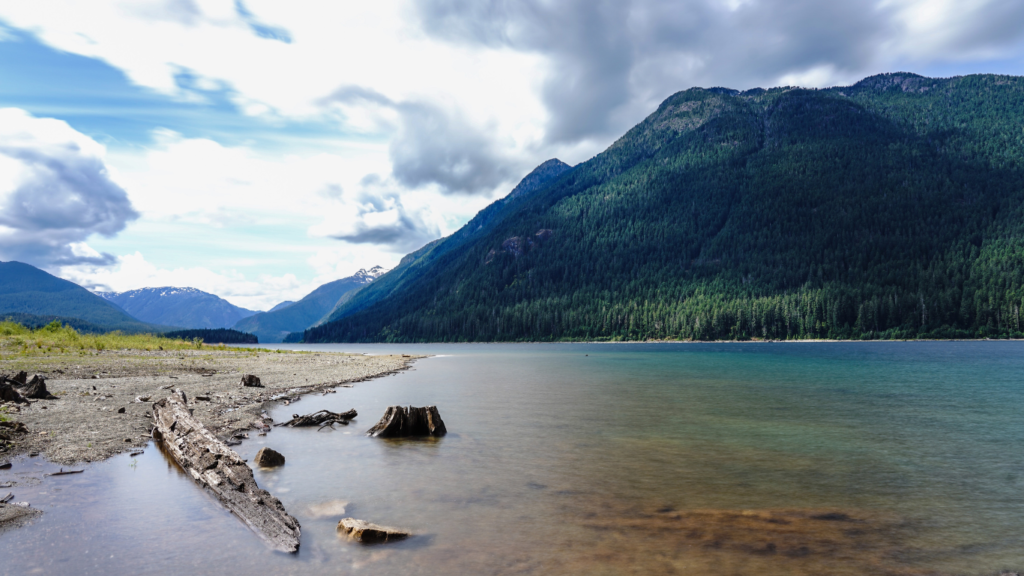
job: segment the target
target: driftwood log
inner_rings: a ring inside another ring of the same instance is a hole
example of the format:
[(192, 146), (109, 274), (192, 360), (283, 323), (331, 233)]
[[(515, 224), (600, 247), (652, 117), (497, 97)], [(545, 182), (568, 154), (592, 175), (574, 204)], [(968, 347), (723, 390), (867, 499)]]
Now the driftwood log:
[(385, 414), (377, 424), (367, 431), (367, 435), (374, 437), (381, 437), (442, 436), (446, 434), (446, 427), (440, 416), (436, 406), (416, 407), (391, 406), (386, 410)]
[(187, 398), (181, 390), (174, 390), (173, 395), (154, 404), (153, 413), (156, 424), (153, 437), (162, 441), (167, 451), (196, 482), (208, 489), (233, 513), (252, 529), (272, 548), (289, 553), (297, 552), (299, 547), (300, 527), (298, 521), (287, 513), (279, 500), (257, 486), (252, 471), (244, 461), (193, 417), (187, 407)]
[(356, 409), (352, 409), (342, 413), (336, 413), (326, 410), (322, 410), (310, 414), (304, 415), (293, 414), (293, 419), (276, 425), (276, 426), (299, 427), (316, 426), (333, 428), (333, 424), (337, 424), (348, 425), (349, 421), (357, 416)]

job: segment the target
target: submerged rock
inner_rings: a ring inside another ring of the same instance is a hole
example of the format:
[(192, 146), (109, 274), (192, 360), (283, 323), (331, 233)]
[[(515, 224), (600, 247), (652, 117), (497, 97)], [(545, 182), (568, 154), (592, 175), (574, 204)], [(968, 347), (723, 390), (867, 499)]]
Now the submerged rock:
[(265, 446), (258, 451), (254, 458), (254, 464), (261, 467), (276, 467), (284, 465), (285, 461), (285, 457), (278, 452)]
[(241, 386), (246, 387), (264, 387), (260, 381), (259, 377), (250, 374), (242, 375), (241, 382)]
[(367, 431), (367, 435), (374, 437), (385, 437), (440, 436), (446, 435), (446, 427), (438, 412), (436, 406), (416, 407), (391, 406), (386, 410), (385, 414), (377, 424)]
[(309, 508), (307, 514), (314, 519), (319, 519), (342, 516), (345, 514), (349, 502), (344, 500), (332, 500), (312, 505)]
[(381, 543), (400, 540), (409, 537), (411, 533), (396, 528), (381, 526), (364, 521), (352, 518), (345, 518), (340, 521), (337, 528), (338, 532), (346, 535), (356, 541), (366, 544)]

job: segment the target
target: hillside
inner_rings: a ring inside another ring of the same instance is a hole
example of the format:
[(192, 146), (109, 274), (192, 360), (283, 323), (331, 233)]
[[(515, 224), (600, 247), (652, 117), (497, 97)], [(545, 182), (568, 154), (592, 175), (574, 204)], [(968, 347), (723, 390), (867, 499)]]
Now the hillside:
[(22, 319), (34, 325), (35, 317), (50, 317), (69, 322), (74, 319), (78, 325), (91, 332), (119, 330), (135, 333), (142, 332), (163, 332), (166, 328), (145, 323), (133, 317), (117, 306), (71, 282), (58, 278), (28, 264), (12, 261), (0, 263), (0, 318)]
[(400, 293), (404, 288), (414, 286), (421, 274), (436, 265), (444, 266), (446, 261), (441, 259), (448, 253), (481, 236), (500, 222), (517, 206), (526, 201), (534, 193), (572, 168), (558, 159), (551, 159), (535, 168), (505, 197), (496, 201), (480, 212), (463, 227), (448, 237), (431, 242), (419, 250), (404, 257), (398, 266), (384, 274), (370, 286), (352, 294), (350, 299), (343, 300), (325, 317), (323, 324), (366, 308), (394, 293)]
[(186, 328), (229, 328), (242, 319), (257, 312), (238, 307), (215, 295), (194, 288), (160, 287), (158, 288), (144, 288), (123, 292), (97, 292), (96, 294), (116, 304), (133, 316), (146, 322)]
[(283, 301), (270, 309), (266, 312), (274, 312), (287, 307), (295, 303), (294, 301)]
[(234, 324), (233, 329), (256, 335), (261, 343), (280, 343), (290, 332), (300, 332), (322, 320), (346, 295), (371, 283), (383, 273), (383, 268), (375, 267), (370, 270), (361, 270), (352, 276), (324, 284), (297, 302), (286, 306), (278, 305), (275, 310), (256, 314)]
[(495, 225), (420, 271), (417, 279), (364, 308), (351, 310), (305, 333), (305, 341), (440, 341), (491, 340), (986, 337), (1021, 335), (1020, 310), (1024, 296), (1024, 78), (988, 75), (935, 79), (902, 73), (873, 76), (852, 86), (821, 90), (778, 88), (769, 90), (691, 89), (676, 94), (604, 152), (538, 190)]

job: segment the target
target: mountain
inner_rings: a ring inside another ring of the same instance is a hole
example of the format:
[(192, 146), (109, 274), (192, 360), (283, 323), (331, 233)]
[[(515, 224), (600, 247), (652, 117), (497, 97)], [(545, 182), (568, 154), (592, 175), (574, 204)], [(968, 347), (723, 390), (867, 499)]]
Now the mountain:
[(294, 301), (284, 301), (272, 307), (272, 308), (266, 312), (275, 312), (282, 309), (287, 307), (295, 303)]
[(339, 302), (352, 292), (373, 282), (384, 272), (380, 266), (368, 270), (360, 270), (352, 276), (324, 284), (297, 302), (285, 307), (257, 314), (241, 320), (234, 325), (232, 329), (256, 335), (261, 343), (272, 343), (281, 342), (290, 332), (300, 332), (322, 320)]
[(144, 288), (122, 292), (96, 292), (96, 294), (119, 306), (133, 316), (147, 322), (187, 328), (229, 328), (241, 319), (255, 314), (257, 312), (238, 307), (215, 295), (194, 288), (160, 287), (158, 288)]
[(120, 330), (133, 333), (146, 332), (163, 332), (166, 328), (145, 323), (131, 316), (120, 308), (74, 283), (58, 278), (28, 264), (12, 261), (0, 263), (0, 319), (12, 318), (16, 321), (26, 321), (33, 326), (40, 317), (64, 320), (75, 319), (77, 324), (91, 332)]
[(304, 333), (305, 341), (477, 341), (498, 340), (999, 337), (1023, 336), (1020, 316), (1024, 290), (1024, 77), (984, 75), (936, 79), (898, 72), (870, 77), (852, 86), (826, 89), (781, 88), (740, 91), (723, 88), (693, 88), (673, 95), (605, 151), (546, 184), (510, 208), (500, 221), (421, 268), (415, 278), (364, 307), (350, 308)]
[(535, 192), (550, 182), (569, 171), (571, 167), (557, 159), (551, 159), (541, 164), (532, 171), (505, 197), (493, 203), (479, 213), (463, 227), (448, 237), (436, 240), (403, 258), (397, 267), (383, 275), (370, 286), (353, 294), (350, 299), (341, 301), (324, 319), (323, 324), (371, 306), (376, 302), (415, 284), (423, 271), (428, 270), (441, 261), (446, 254), (481, 236), (504, 219), (511, 210), (525, 201)]

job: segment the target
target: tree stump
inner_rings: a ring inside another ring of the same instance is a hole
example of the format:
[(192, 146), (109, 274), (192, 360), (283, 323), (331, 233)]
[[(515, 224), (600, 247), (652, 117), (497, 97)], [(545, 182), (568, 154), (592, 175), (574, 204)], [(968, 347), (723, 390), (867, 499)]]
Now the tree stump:
[(368, 436), (390, 438), (394, 437), (441, 436), (446, 435), (446, 428), (440, 416), (436, 406), (416, 407), (390, 406), (381, 420), (367, 432)]

